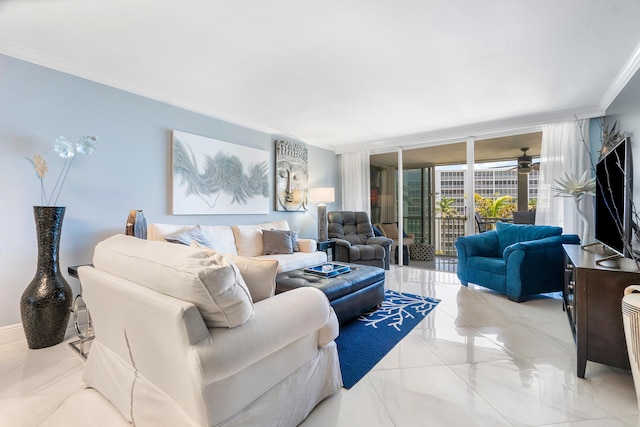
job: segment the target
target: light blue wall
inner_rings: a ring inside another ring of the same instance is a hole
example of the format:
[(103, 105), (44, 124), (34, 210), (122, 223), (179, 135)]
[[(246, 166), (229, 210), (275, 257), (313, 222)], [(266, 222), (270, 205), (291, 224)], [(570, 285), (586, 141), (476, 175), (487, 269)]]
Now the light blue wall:
[[(171, 131), (175, 129), (238, 144), (269, 151), (271, 188), (274, 188), (274, 140), (278, 137), (208, 117), (73, 76), (0, 55), (0, 208), (2, 215), (0, 226), (0, 327), (20, 322), (19, 301), (21, 294), (34, 275), (37, 256), (32, 206), (40, 204), (40, 187), (32, 168), (25, 158), (39, 153), (49, 162), (49, 173), (45, 182), (51, 187), (62, 165), (62, 160), (53, 152), (52, 143), (59, 134), (74, 140), (85, 134), (97, 135), (101, 140), (97, 149), (91, 156), (78, 158), (71, 170), (58, 204), (67, 207), (61, 243), (61, 268), (66, 273), (66, 266), (91, 262), (94, 244), (111, 235), (123, 231), (129, 209), (143, 209), (148, 221), (183, 224), (251, 224), (285, 218), (304, 237), (316, 238), (316, 207), (312, 204), (308, 212), (273, 212), (274, 201), (271, 195), (269, 215), (170, 216), (171, 156)], [(309, 146), (309, 188), (334, 186), (337, 190), (336, 200), (340, 200), (337, 156), (331, 151)], [(77, 294), (79, 285), (75, 279), (68, 279)], [(338, 202), (329, 208), (340, 208)]]

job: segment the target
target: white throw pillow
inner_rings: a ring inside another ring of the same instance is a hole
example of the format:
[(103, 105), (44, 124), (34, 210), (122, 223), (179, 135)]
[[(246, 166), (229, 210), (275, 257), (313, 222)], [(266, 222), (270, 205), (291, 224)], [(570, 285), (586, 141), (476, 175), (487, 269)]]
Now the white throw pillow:
[(275, 289), (276, 285), (275, 280), (278, 271), (279, 263), (277, 260), (266, 260), (243, 257), (235, 255), (226, 255), (226, 257), (237, 266), (251, 294), (254, 303), (271, 297), (275, 295)]
[[(225, 254), (224, 257), (238, 268), (242, 277), (248, 288), (254, 303), (258, 302), (264, 299), (274, 296), (276, 284), (275, 279), (278, 272), (279, 262), (276, 260), (267, 260), (244, 257), (236, 255)], [(196, 241), (192, 241), (191, 246), (195, 248), (200, 248), (214, 252), (216, 251), (202, 246)]]
[(202, 246), (210, 248), (215, 249), (214, 245), (210, 240), (204, 233), (200, 225), (197, 225), (192, 228), (174, 233), (164, 236), (164, 240), (174, 243), (178, 243), (190, 246), (192, 241), (194, 241), (198, 243)]
[(238, 225), (232, 226), (234, 236), (237, 249), (237, 254), (241, 256), (252, 257), (263, 255), (263, 239), (262, 234), (263, 230), (290, 230), (287, 220), (281, 220), (272, 222), (252, 225)]
[(253, 304), (250, 293), (237, 267), (220, 255), (213, 251), (165, 242), (143, 240), (130, 236), (116, 235), (99, 243), (95, 248), (93, 263), (96, 268), (170, 296), (193, 303), (199, 310), (207, 327), (233, 327), (243, 324), (253, 315)]

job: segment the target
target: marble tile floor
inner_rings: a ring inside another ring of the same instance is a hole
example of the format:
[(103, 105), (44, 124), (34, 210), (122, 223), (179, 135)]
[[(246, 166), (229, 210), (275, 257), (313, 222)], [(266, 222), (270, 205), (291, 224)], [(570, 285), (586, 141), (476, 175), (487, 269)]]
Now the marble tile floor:
[[(567, 320), (558, 295), (544, 296), (518, 304), (508, 301), (505, 297), (480, 287), (462, 287), (453, 273), (410, 267), (393, 267), (387, 274), (387, 288), (442, 299), (436, 309), (386, 356), (372, 371), (350, 390), (344, 390), (320, 403), (303, 423), (302, 427), (355, 426), (383, 427), (424, 426), (505, 426), (604, 427), (640, 426), (640, 418), (632, 376), (627, 372), (588, 361), (586, 379), (576, 378), (575, 348)], [(44, 350), (29, 351), (20, 330), (11, 334), (0, 334), (0, 426), (129, 426), (97, 391), (84, 388), (81, 379), (84, 362), (64, 343)]]

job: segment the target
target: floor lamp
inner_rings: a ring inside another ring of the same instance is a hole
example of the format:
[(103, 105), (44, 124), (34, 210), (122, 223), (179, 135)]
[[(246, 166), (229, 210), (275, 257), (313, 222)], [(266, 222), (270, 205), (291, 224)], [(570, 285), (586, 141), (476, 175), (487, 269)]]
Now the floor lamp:
[(318, 242), (328, 241), (328, 225), (327, 218), (326, 203), (333, 203), (335, 200), (335, 193), (334, 188), (330, 187), (326, 188), (314, 188), (310, 190), (309, 201), (312, 203), (318, 203)]

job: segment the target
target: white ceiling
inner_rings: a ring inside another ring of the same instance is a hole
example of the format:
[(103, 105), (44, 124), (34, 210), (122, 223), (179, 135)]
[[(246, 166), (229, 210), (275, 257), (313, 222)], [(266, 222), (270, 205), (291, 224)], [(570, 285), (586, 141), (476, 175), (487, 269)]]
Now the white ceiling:
[(541, 123), (601, 115), (640, 65), (640, 0), (547, 0), (525, 1), (501, 0), (384, 0), (319, 1), (201, 0), (0, 0), (0, 53), (56, 69), (234, 123), (345, 152), (360, 147), (381, 148), (397, 144), (408, 145), (471, 136), (491, 136), (535, 130)]

